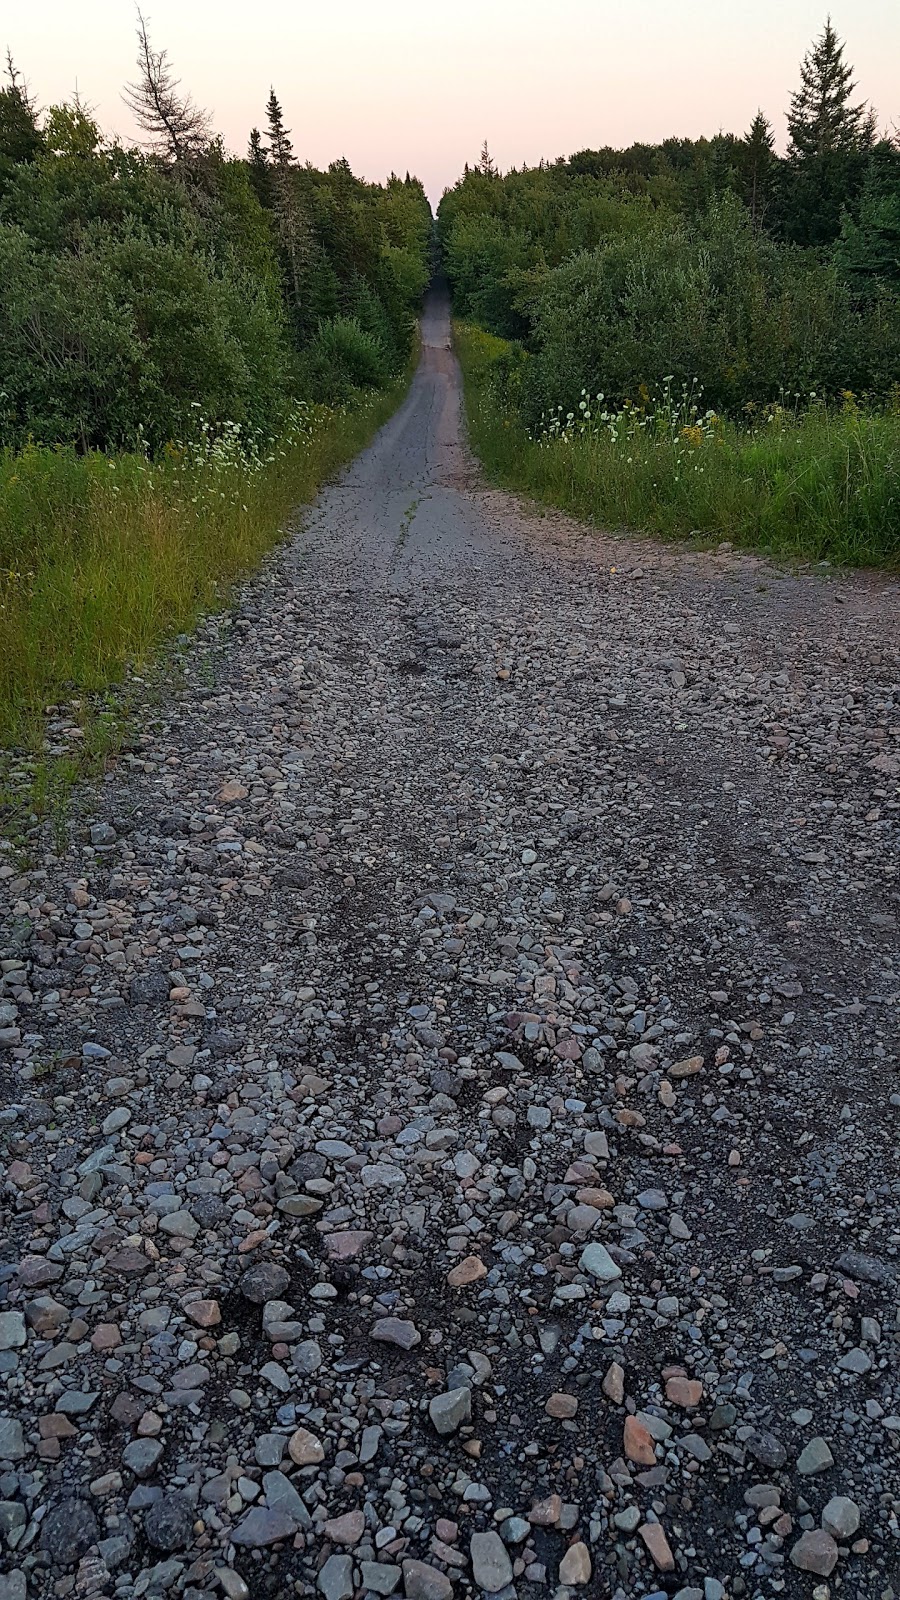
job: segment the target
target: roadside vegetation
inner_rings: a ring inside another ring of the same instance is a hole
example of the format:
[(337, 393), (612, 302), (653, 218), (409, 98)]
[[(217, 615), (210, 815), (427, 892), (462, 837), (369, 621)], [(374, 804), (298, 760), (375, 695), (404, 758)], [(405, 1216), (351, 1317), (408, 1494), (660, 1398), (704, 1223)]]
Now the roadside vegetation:
[(87, 716), (92, 695), (147, 660), (166, 638), (186, 626), (277, 539), (292, 509), (363, 445), (399, 399), (413, 352), (416, 310), (430, 272), (432, 214), (420, 182), (408, 176), (373, 185), (356, 178), (342, 159), (321, 172), (298, 160), (274, 89), (265, 108), (265, 131), (252, 130), (245, 159), (230, 155), (140, 25), (138, 76), (126, 95), (146, 139), (139, 149), (106, 139), (86, 106), (76, 101), (39, 114), (27, 86), (12, 65), (0, 97), (0, 703), (0, 744), (42, 754), (46, 709), (69, 703)]
[(718, 538), (831, 561), (895, 565), (900, 559), (900, 143), (877, 132), (874, 114), (858, 102), (842, 46), (829, 25), (804, 61), (789, 115), (790, 147), (782, 159), (761, 113), (747, 135), (594, 151), (501, 177), (487, 152), (442, 200), (438, 220), (444, 263), (453, 291), (473, 442), (496, 477), (595, 520), (670, 535)]

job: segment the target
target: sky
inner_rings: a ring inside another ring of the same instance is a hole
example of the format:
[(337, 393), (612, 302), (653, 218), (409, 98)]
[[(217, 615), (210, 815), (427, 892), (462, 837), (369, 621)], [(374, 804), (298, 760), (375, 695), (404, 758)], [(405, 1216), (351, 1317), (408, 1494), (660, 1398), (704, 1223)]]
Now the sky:
[[(445, 8), (407, 0), (257, 0), (143, 0), (152, 43), (168, 50), (176, 71), (197, 102), (209, 109), (229, 148), (243, 153), (251, 126), (264, 123), (264, 105), (272, 84), (282, 103), (298, 157), (320, 166), (345, 155), (356, 173), (374, 181), (408, 169), (422, 177), (433, 203), (479, 153), (484, 139), (501, 170), (590, 147), (747, 129), (758, 106), (768, 114), (783, 146), (785, 112), (803, 54), (824, 23), (829, 0), (725, 0), (717, 6), (683, 6), (668, 0), (456, 0)], [(120, 92), (135, 70), (135, 11), (131, 0), (17, 0), (0, 19), (0, 47), (8, 46), (42, 107), (67, 99), (77, 87), (106, 131), (131, 139), (136, 133)], [(833, 0), (832, 17), (856, 72), (859, 95), (877, 108), (882, 126), (900, 123), (900, 7), (895, 0)]]

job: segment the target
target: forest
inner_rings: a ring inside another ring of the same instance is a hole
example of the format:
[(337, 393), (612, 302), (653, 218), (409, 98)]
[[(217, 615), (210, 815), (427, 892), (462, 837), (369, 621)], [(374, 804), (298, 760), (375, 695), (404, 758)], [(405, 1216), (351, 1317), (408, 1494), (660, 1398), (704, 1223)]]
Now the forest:
[(761, 111), (746, 134), (585, 151), (536, 168), (498, 173), (487, 149), (439, 205), (438, 230), (454, 300), (475, 444), (499, 475), (594, 518), (664, 533), (706, 534), (834, 559), (892, 561), (900, 554), (900, 143), (896, 130), (879, 133), (875, 113), (859, 99), (843, 44), (829, 22), (806, 56), (788, 110), (789, 146), (778, 156), (772, 129)]
[(321, 171), (300, 159), (274, 88), (241, 156), (229, 152), (140, 21), (136, 78), (124, 93), (143, 138), (134, 148), (105, 137), (88, 107), (76, 99), (39, 113), (28, 85), (11, 61), (0, 97), (0, 604), (0, 744), (39, 742), (47, 703), (101, 691), (211, 603), (270, 546), (296, 504), (311, 495), (324, 475), (355, 453), (394, 406), (414, 349), (417, 310), (431, 270), (433, 216), (421, 184), (407, 174), (377, 185), (357, 178), (343, 158)]

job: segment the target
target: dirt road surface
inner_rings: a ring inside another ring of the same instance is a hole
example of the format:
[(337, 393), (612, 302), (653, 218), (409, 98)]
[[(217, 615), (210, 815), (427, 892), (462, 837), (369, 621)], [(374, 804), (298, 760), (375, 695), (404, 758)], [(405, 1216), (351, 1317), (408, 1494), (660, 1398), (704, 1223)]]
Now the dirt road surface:
[(26, 871), (6, 856), (2, 991), (4, 1203), (0, 1274), (0, 1599), (224, 1595), (231, 1600), (560, 1596), (887, 1600), (900, 1595), (900, 1182), (898, 1178), (898, 584), (885, 578), (777, 571), (755, 557), (604, 537), (484, 487), (465, 449), (446, 305), (437, 295), (425, 310), (423, 360), (404, 406), (223, 615), (206, 623), (65, 851)]

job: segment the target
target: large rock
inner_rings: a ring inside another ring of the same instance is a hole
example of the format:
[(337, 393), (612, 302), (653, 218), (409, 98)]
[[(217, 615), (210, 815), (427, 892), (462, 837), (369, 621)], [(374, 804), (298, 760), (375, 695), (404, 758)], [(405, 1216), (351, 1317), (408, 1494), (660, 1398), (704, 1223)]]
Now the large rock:
[(290, 1277), (286, 1269), (279, 1264), (271, 1262), (260, 1262), (247, 1270), (241, 1277), (239, 1286), (243, 1297), (255, 1304), (262, 1305), (268, 1301), (280, 1298), (289, 1285)]
[(403, 1560), (402, 1567), (406, 1600), (451, 1600), (453, 1589), (451, 1581), (444, 1573), (425, 1562), (413, 1559)]
[(233, 1543), (250, 1548), (261, 1548), (293, 1537), (298, 1531), (298, 1524), (283, 1511), (254, 1506), (244, 1517), (234, 1530), (231, 1536)]
[(470, 1543), (470, 1552), (474, 1579), (479, 1588), (490, 1594), (496, 1593), (512, 1582), (513, 1574), (511, 1559), (500, 1536), (495, 1530), (473, 1534)]
[(153, 1549), (166, 1553), (171, 1553), (184, 1549), (189, 1545), (193, 1533), (194, 1511), (186, 1496), (175, 1490), (163, 1495), (149, 1506), (144, 1516), (144, 1533)]
[(793, 1547), (790, 1553), (791, 1563), (800, 1570), (825, 1577), (830, 1575), (837, 1563), (839, 1554), (837, 1544), (830, 1534), (821, 1529), (805, 1532)]
[(85, 1501), (73, 1497), (57, 1503), (46, 1516), (41, 1527), (40, 1547), (53, 1563), (65, 1566), (75, 1563), (100, 1537), (100, 1528), (92, 1509)]

